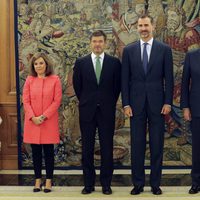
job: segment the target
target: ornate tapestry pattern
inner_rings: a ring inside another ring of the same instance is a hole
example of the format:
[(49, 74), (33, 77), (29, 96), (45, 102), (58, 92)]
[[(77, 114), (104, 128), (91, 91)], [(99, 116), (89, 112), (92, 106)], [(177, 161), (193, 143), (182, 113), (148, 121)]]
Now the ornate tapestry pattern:
[[(89, 42), (89, 36), (95, 30), (101, 29), (105, 31), (108, 36), (107, 52), (117, 57), (121, 58), (122, 53), (124, 46), (138, 39), (137, 29), (137, 20), (139, 15), (146, 10), (153, 16), (156, 24), (155, 38), (170, 45), (173, 51), (175, 84), (173, 104), (171, 115), (166, 117), (166, 123), (164, 155), (164, 166), (186, 166), (191, 165), (191, 142), (190, 124), (184, 121), (182, 117), (182, 113), (179, 107), (180, 99), (180, 88), (184, 57), (186, 52), (191, 49), (199, 48), (200, 44), (200, 0), (137, 0), (47, 0), (18, 0), (18, 32), (19, 54), (20, 93), (22, 93), (23, 85), (28, 74), (28, 63), (33, 54), (38, 51), (47, 52), (55, 64), (55, 73), (60, 76), (63, 88), (63, 97), (62, 104), (59, 111), (60, 123), (60, 144), (55, 146), (55, 162), (57, 167), (75, 167), (81, 165), (81, 142), (79, 126), (78, 105), (77, 99), (74, 93), (72, 82), (73, 66), (76, 58), (84, 55), (90, 53)], [(116, 168), (130, 166), (130, 135), (129, 120), (123, 115), (121, 102), (120, 98), (117, 105), (116, 118), (116, 128), (114, 138), (114, 160)], [(22, 143), (22, 167), (28, 167), (32, 166), (31, 152), (30, 146)], [(98, 137), (97, 133), (96, 146), (94, 154), (96, 165), (100, 163), (100, 155)], [(23, 139), (23, 120), (24, 116), (23, 107), (23, 102), (21, 102), (21, 136)], [(148, 166), (150, 162), (150, 153), (147, 141), (146, 152), (146, 165)]]

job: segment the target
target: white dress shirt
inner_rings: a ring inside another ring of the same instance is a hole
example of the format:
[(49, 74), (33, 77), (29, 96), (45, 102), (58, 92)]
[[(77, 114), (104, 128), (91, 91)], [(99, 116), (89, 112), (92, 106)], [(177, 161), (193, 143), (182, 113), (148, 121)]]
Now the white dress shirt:
[[(92, 60), (94, 69), (96, 72), (96, 63), (97, 55), (95, 55), (92, 51), (91, 56)], [(104, 58), (105, 54), (104, 52), (98, 56), (100, 58), (101, 68), (102, 68)]]
[(144, 41), (140, 39), (141, 53), (141, 60), (143, 60), (143, 55), (144, 43), (147, 43), (146, 50), (147, 50), (148, 60), (149, 62), (152, 47), (153, 42), (153, 38), (151, 38), (148, 42), (144, 42)]

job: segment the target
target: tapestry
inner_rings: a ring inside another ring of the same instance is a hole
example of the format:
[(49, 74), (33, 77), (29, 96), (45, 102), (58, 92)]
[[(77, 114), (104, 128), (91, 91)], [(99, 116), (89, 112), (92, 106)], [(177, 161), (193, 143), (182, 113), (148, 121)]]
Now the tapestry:
[[(140, 14), (148, 11), (155, 21), (156, 29), (154, 35), (155, 38), (171, 46), (173, 52), (174, 74), (175, 83), (172, 110), (171, 115), (166, 116), (165, 133), (165, 142), (163, 163), (164, 167), (186, 167), (191, 165), (191, 139), (190, 124), (183, 120), (182, 113), (180, 109), (180, 88), (184, 57), (187, 51), (193, 49), (200, 47), (200, 0), (107, 0), (17, 0), (18, 41), (19, 81), (19, 94), (21, 98), (24, 83), (28, 74), (28, 63), (33, 54), (39, 51), (47, 53), (51, 58), (55, 64), (55, 73), (61, 78), (63, 96), (62, 103), (59, 109), (60, 143), (55, 146), (55, 165), (59, 168), (77, 168), (81, 166), (81, 141), (79, 125), (78, 100), (75, 95), (72, 82), (73, 69), (76, 58), (90, 53), (89, 41), (89, 37), (92, 32), (99, 29), (104, 30), (108, 37), (106, 52), (117, 57), (121, 58), (124, 46), (138, 40), (137, 27), (137, 19)], [(124, 116), (120, 97), (117, 104), (114, 140), (114, 158), (115, 168), (129, 168), (131, 164), (130, 157), (130, 130), (129, 119)], [(32, 158), (30, 146), (26, 145), (22, 142), (19, 148), (22, 168), (32, 167)], [(101, 158), (100, 154), (98, 134), (96, 134), (96, 138), (94, 156), (96, 166), (99, 166)], [(21, 101), (19, 106), (21, 115), (21, 128), (19, 136), (23, 142), (23, 127), (24, 117), (23, 102)], [(148, 167), (150, 163), (150, 152), (147, 133), (146, 157), (145, 164)]]

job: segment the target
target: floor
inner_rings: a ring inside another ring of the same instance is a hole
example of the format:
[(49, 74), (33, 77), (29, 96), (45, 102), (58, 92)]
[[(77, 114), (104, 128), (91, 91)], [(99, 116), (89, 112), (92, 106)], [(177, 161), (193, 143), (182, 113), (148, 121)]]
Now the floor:
[(161, 187), (163, 191), (163, 196), (157, 196), (153, 195), (150, 191), (149, 182), (149, 170), (146, 170), (146, 184), (143, 193), (137, 196), (131, 196), (130, 192), (132, 188), (131, 177), (131, 170), (115, 170), (113, 177), (112, 185), (113, 195), (103, 195), (99, 183), (99, 172), (97, 169), (97, 177), (95, 190), (92, 194), (86, 195), (81, 195), (81, 190), (83, 187), (83, 179), (82, 172), (78, 170), (55, 170), (54, 181), (54, 185), (51, 193), (46, 194), (45, 192), (33, 193), (32, 191), (34, 183), (34, 175), (32, 170), (0, 170), (0, 200), (67, 200), (114, 200), (128, 200), (132, 199), (137, 200), (152, 200), (156, 199), (169, 200), (200, 200), (200, 193), (193, 195), (187, 194), (191, 184), (190, 170), (182, 170), (163, 170), (162, 182)]

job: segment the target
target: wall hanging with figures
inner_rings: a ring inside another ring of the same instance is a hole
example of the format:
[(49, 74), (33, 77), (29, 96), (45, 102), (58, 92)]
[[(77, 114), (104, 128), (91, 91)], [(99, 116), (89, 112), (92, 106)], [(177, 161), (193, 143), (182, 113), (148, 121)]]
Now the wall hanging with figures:
[[(16, 15), (18, 16), (19, 76), (19, 88), (21, 95), (24, 83), (28, 73), (28, 63), (33, 54), (39, 51), (47, 53), (51, 58), (55, 64), (55, 74), (59, 75), (62, 83), (63, 100), (59, 110), (60, 144), (55, 146), (55, 163), (57, 167), (70, 167), (75, 168), (81, 166), (81, 142), (79, 125), (78, 106), (78, 101), (75, 95), (72, 83), (73, 68), (76, 58), (90, 53), (89, 42), (89, 37), (92, 32), (99, 29), (104, 30), (108, 36), (107, 47), (106, 51), (110, 54), (121, 58), (123, 49), (128, 44), (138, 39), (137, 28), (137, 20), (139, 15), (147, 10), (155, 20), (156, 25), (155, 38), (166, 43), (171, 46), (173, 52), (174, 74), (175, 84), (172, 111), (171, 115), (166, 117), (165, 136), (164, 158), (163, 162), (164, 166), (191, 166), (191, 139), (190, 124), (183, 120), (180, 108), (180, 88), (184, 57), (187, 51), (193, 49), (200, 47), (200, 0), (136, 0), (103, 0), (105, 1), (93, 0), (17, 0), (18, 9)], [(116, 168), (130, 167), (130, 135), (129, 120), (124, 116), (121, 104), (121, 99), (119, 99), (117, 106), (114, 141), (114, 159)], [(22, 143), (20, 148), (22, 168), (32, 167), (31, 151), (29, 146)], [(94, 154), (95, 160), (97, 167), (100, 161), (100, 155), (98, 137), (96, 137), (96, 146)], [(148, 166), (150, 162), (150, 150), (147, 142), (146, 151), (146, 165)], [(23, 125), (24, 117), (23, 102), (20, 103), (21, 121), (21, 128)], [(20, 135), (23, 139), (23, 128)]]

